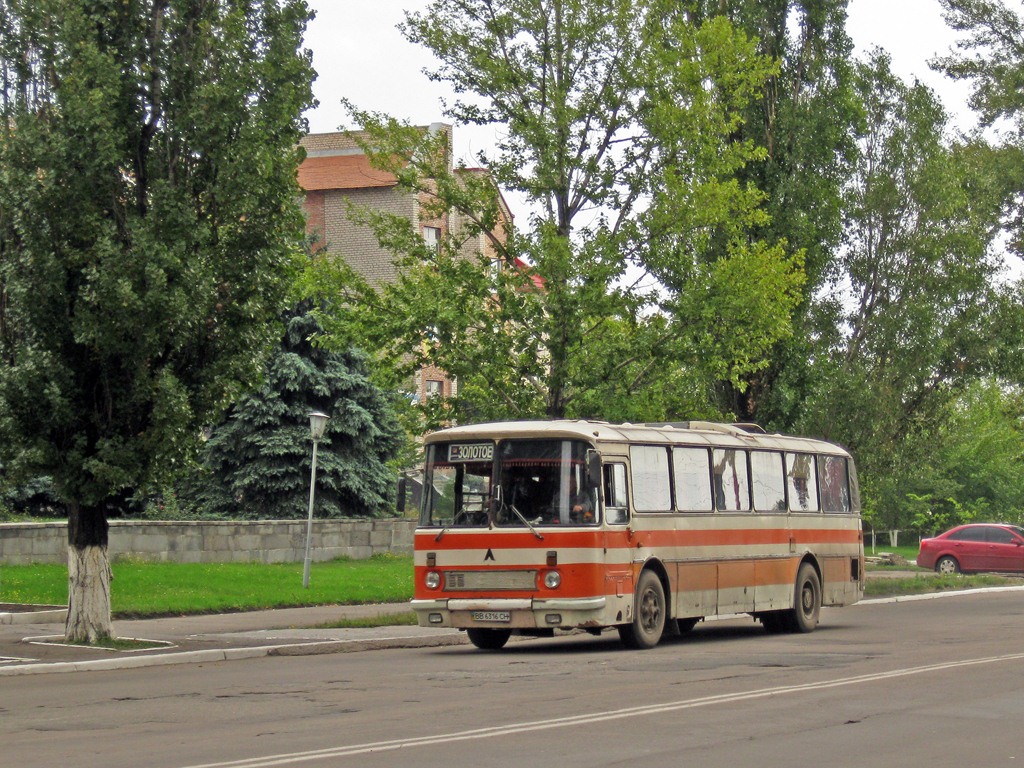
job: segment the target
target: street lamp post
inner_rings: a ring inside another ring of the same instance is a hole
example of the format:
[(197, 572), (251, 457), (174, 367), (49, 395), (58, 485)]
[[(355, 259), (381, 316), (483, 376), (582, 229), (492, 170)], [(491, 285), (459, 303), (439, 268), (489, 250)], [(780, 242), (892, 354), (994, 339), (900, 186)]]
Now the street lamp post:
[(309, 415), (311, 436), (313, 444), (310, 489), (303, 574), (303, 588), (308, 588), (309, 584), (311, 555), (312, 527), (314, 505), (318, 442), (323, 435), (326, 423), (330, 416), (321, 412), (311, 412)]

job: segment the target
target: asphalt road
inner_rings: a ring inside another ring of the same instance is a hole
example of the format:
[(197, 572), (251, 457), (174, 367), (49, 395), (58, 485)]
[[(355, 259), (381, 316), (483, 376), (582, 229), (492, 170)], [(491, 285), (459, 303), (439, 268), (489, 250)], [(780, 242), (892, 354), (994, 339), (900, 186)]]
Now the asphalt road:
[(1024, 766), (1024, 593), (1017, 591), (825, 610), (821, 627), (811, 635), (768, 636), (749, 619), (710, 622), (649, 652), (623, 651), (613, 634), (512, 642), (502, 653), (484, 653), (466, 646), (378, 651), (100, 672), (12, 677), (0, 681), (0, 765), (57, 767), (252, 768), (259, 766), (424, 766), (467, 767), (680, 765), (708, 767), (821, 765), (828, 766)]

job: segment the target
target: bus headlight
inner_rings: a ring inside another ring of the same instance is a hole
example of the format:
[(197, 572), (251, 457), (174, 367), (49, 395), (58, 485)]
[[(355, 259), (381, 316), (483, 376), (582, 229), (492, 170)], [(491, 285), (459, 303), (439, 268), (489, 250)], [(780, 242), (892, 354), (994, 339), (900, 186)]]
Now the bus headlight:
[(561, 580), (560, 572), (551, 570), (545, 573), (544, 580), (544, 585), (549, 589), (556, 589), (560, 586)]
[(431, 590), (435, 590), (439, 588), (441, 583), (441, 577), (439, 573), (435, 571), (431, 571), (426, 573), (424, 581), (426, 587)]

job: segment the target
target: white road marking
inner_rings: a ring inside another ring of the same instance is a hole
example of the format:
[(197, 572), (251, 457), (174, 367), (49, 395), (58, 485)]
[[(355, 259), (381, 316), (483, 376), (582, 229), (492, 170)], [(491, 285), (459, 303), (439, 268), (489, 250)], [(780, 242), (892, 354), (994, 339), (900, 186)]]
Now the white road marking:
[(716, 705), (868, 683), (979, 665), (1024, 661), (1024, 653), (1019, 653), (898, 669), (889, 671), (796, 685), (753, 690), (572, 716), (455, 732), (306, 751), (191, 766), (186, 768), (270, 768), (320, 760), (488, 738), (604, 722)]

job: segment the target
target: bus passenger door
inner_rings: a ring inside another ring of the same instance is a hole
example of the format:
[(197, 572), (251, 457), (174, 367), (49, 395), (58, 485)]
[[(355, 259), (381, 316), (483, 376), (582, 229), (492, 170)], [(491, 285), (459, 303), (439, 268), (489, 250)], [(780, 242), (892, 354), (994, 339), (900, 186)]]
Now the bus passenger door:
[(603, 492), (605, 523), (605, 563), (606, 595), (624, 598), (632, 597), (634, 587), (631, 558), (632, 554), (629, 537), (628, 525), (630, 521), (626, 464), (614, 462), (605, 464), (603, 468)]

